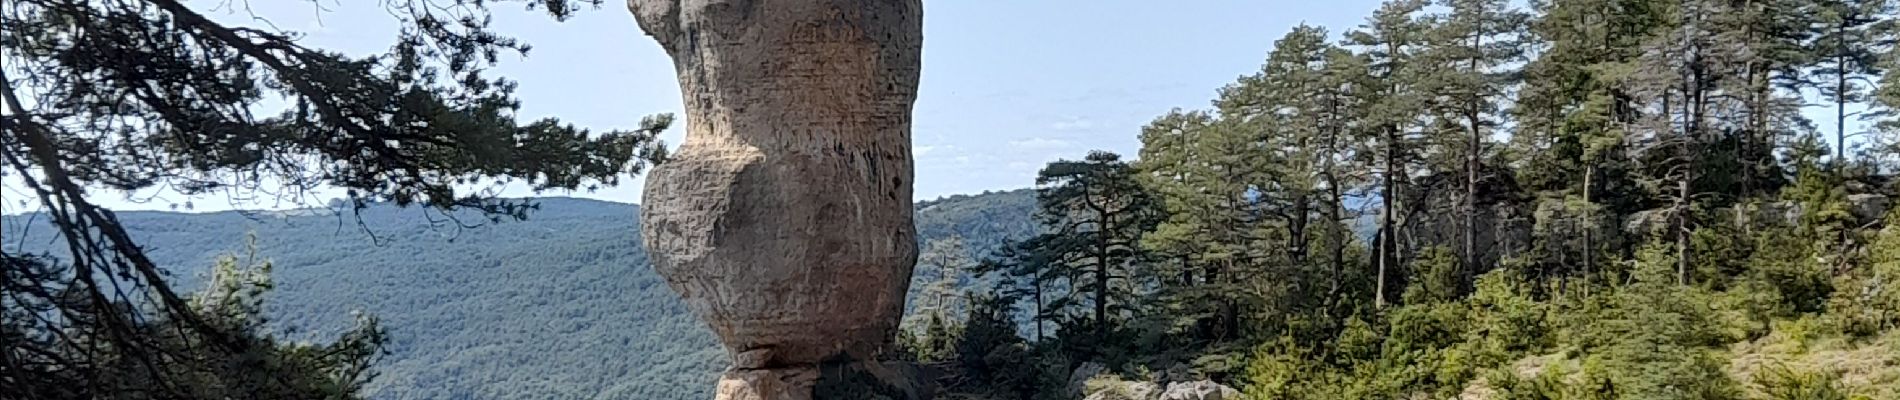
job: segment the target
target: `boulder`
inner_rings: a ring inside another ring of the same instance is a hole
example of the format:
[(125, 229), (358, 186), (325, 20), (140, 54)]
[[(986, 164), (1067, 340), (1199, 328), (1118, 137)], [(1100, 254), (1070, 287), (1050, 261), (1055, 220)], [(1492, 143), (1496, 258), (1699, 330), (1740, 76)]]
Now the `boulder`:
[(1774, 201), (1770, 202), (1754, 202), (1737, 205), (1728, 209), (1720, 210), (1717, 212), (1732, 213), (1735, 223), (1741, 226), (1751, 226), (1790, 225), (1799, 223), (1800, 217), (1803, 212), (1801, 205), (1788, 201)]
[(1188, 381), (1168, 383), (1164, 386), (1153, 382), (1127, 381), (1105, 376), (1091, 379), (1089, 383), (1089, 392), (1084, 400), (1240, 400), (1241, 396), (1238, 390), (1209, 380)]
[(1160, 385), (1150, 382), (1134, 382), (1118, 380), (1104, 384), (1098, 381), (1097, 387), (1083, 400), (1157, 400), (1162, 391)]
[(1238, 400), (1242, 397), (1236, 389), (1207, 380), (1170, 383), (1160, 396), (1159, 400)]
[(1101, 374), (1106, 371), (1105, 365), (1095, 362), (1085, 362), (1073, 370), (1069, 377), (1065, 391), (1067, 398), (1073, 398), (1082, 396), (1087, 384), (1089, 380)]
[(1854, 194), (1847, 197), (1848, 208), (1861, 223), (1869, 223), (1883, 219), (1891, 206), (1891, 201), (1888, 196), (1880, 194)]

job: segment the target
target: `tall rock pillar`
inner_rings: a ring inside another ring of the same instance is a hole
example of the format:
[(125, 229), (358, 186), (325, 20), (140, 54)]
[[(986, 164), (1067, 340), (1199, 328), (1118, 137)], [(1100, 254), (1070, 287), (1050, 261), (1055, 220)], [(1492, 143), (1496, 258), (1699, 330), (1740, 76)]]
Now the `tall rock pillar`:
[(888, 345), (899, 320), (916, 251), (912, 209), (911, 118), (919, 77), (922, 33), (920, 0), (629, 0), (629, 7), (641, 27), (664, 47), (674, 60), (685, 104), (687, 138), (669, 161), (650, 170), (642, 207), (642, 234), (654, 267), (715, 332), (734, 362), (718, 384), (719, 399), (739, 400), (809, 399), (822, 363), (869, 359)]

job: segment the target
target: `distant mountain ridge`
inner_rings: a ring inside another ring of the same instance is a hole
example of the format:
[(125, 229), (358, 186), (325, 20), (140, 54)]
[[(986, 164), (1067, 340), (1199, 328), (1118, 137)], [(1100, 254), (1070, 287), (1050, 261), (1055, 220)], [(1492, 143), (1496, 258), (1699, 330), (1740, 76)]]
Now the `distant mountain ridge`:
[[(325, 336), (348, 324), (357, 309), (381, 317), (394, 339), (369, 392), (376, 399), (640, 399), (707, 398), (723, 356), (710, 335), (648, 266), (639, 242), (637, 205), (572, 198), (543, 198), (528, 220), (487, 223), (476, 214), (456, 213), (465, 222), (485, 222), (468, 229), (431, 210), (374, 206), (356, 216), (331, 214), (322, 209), (261, 212), (188, 213), (143, 211), (118, 213), (152, 258), (173, 272), (173, 282), (181, 291), (198, 289), (197, 276), (220, 254), (242, 252), (246, 233), (255, 232), (260, 256), (273, 262), (276, 287), (267, 306), (274, 324), (292, 338)], [(917, 203), (918, 234), (924, 240), (952, 235), (964, 237), (974, 257), (1005, 241), (1033, 233), (1034, 193), (1026, 189), (949, 197)], [(50, 225), (29, 215), (0, 216), (0, 235), (7, 250), (57, 251)]]

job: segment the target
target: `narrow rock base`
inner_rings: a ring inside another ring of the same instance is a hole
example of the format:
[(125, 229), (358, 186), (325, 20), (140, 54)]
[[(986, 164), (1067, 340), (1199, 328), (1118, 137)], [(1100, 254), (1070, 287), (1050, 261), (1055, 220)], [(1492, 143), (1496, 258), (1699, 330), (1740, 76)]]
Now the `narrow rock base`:
[(753, 369), (728, 371), (722, 375), (717, 385), (715, 400), (814, 400), (813, 391), (820, 375), (816, 367), (795, 367), (776, 369)]
[(829, 363), (821, 366), (792, 367), (732, 370), (723, 374), (717, 386), (715, 400), (829, 400), (838, 399), (861, 400), (928, 400), (932, 391), (919, 368), (905, 363)]

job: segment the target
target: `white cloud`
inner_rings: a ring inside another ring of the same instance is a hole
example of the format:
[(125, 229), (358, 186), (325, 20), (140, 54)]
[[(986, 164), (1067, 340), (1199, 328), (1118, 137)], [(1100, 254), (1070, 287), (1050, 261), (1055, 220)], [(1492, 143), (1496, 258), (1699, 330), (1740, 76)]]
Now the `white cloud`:
[(1069, 147), (1071, 143), (1063, 140), (1039, 137), (1020, 140), (1014, 140), (1009, 142), (1009, 146), (1014, 149), (1023, 150), (1044, 150), (1061, 149)]
[(955, 154), (958, 148), (956, 145), (944, 144), (942, 145), (918, 145), (913, 148), (913, 156), (916, 158), (923, 158), (934, 153), (939, 155), (950, 154)]
[(1049, 125), (1050, 129), (1056, 131), (1069, 131), (1088, 130), (1094, 128), (1097, 124), (1091, 120), (1079, 117), (1072, 117), (1063, 121), (1059, 121)]

